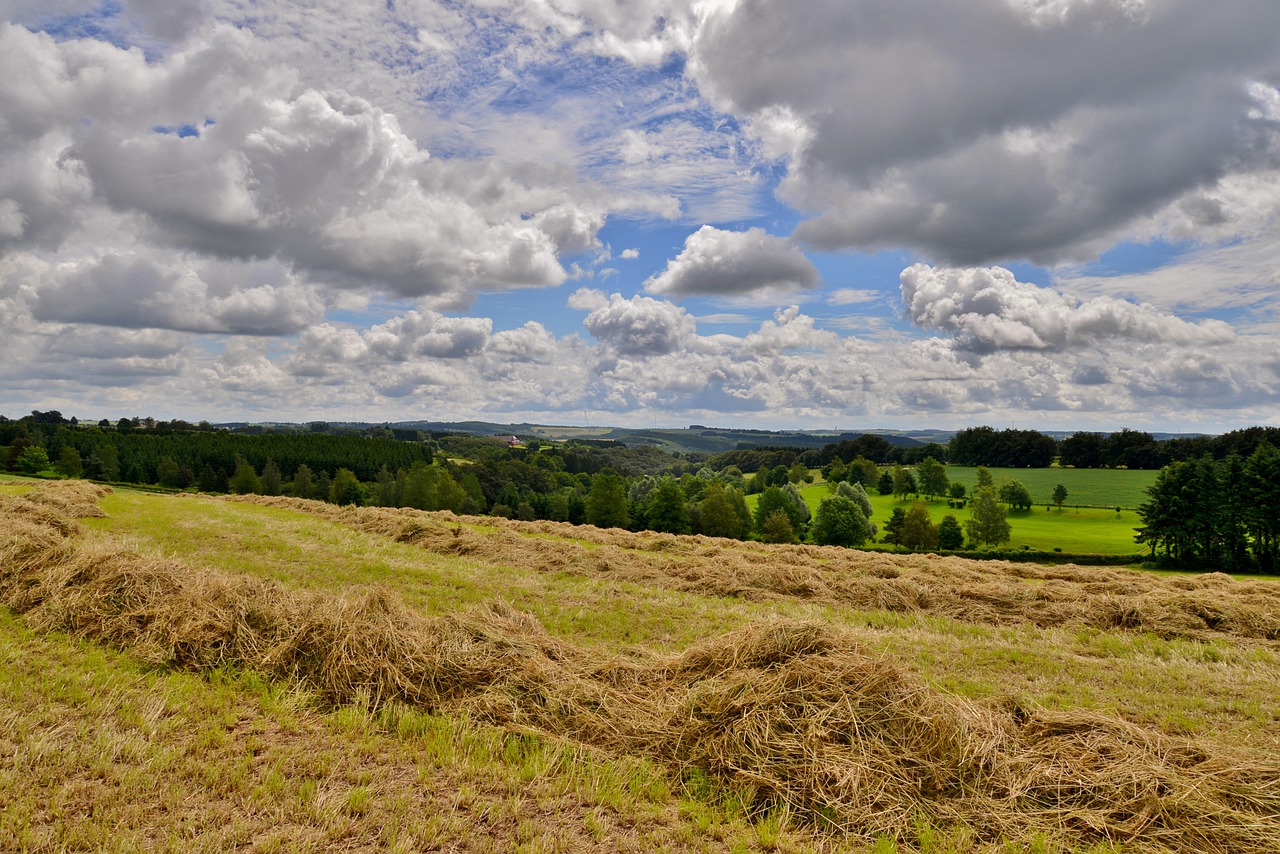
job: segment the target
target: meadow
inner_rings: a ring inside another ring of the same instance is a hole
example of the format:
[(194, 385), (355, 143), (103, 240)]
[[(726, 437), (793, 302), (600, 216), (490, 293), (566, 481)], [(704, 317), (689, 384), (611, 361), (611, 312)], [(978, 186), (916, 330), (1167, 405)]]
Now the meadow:
[(66, 849), (600, 851), (1273, 851), (1280, 836), (1280, 711), (1280, 589), (1271, 581), (1018, 564), (751, 543), (264, 498), (235, 500), (103, 490), (71, 484), (0, 486), (0, 835), (31, 851)]
[[(1129, 555), (1144, 551), (1134, 540), (1137, 528), (1142, 522), (1135, 509), (1148, 498), (1145, 491), (1155, 480), (1157, 472), (1119, 469), (1054, 469), (989, 469), (997, 486), (1008, 479), (1023, 482), (1036, 504), (1028, 511), (1013, 511), (1008, 517), (1012, 530), (1012, 538), (1008, 546), (1047, 552), (1057, 550), (1067, 554)], [(872, 522), (882, 525), (896, 507), (908, 508), (916, 499), (899, 500), (891, 496), (881, 496), (873, 489), (868, 492), (874, 509)], [(926, 502), (935, 525), (946, 515), (954, 515), (962, 525), (969, 517), (969, 508), (949, 508), (945, 499), (937, 498)], [(947, 466), (950, 481), (962, 483), (971, 494), (976, 485), (976, 468)], [(801, 493), (814, 513), (822, 499), (831, 495), (826, 483), (801, 486)], [(1056, 484), (1064, 484), (1069, 496), (1061, 509), (1051, 504), (1050, 496)], [(870, 549), (892, 548), (873, 542), (865, 546)], [(748, 506), (754, 509), (756, 496), (748, 496)]]

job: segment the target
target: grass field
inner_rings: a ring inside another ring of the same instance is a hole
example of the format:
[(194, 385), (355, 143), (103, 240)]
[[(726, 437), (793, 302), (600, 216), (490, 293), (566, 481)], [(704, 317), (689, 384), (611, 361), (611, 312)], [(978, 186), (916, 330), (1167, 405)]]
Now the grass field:
[[(1148, 500), (1146, 489), (1155, 483), (1158, 471), (1118, 469), (1082, 469), (1053, 467), (1036, 469), (989, 468), (996, 485), (1008, 480), (1018, 480), (1026, 486), (1034, 502), (1041, 505), (1051, 504), (1051, 495), (1057, 483), (1064, 485), (1068, 492), (1067, 505), (1084, 505), (1106, 507), (1119, 507), (1132, 510)], [(951, 481), (964, 484), (970, 493), (976, 486), (976, 468), (948, 466), (946, 470)]]
[[(1280, 589), (1267, 582), (984, 563), (633, 534), (275, 500), (264, 504), (119, 492), (95, 500), (109, 515), (85, 519), (65, 543), (38, 526), (53, 513), (14, 495), (26, 486), (0, 488), (0, 618), (0, 836), (27, 850), (251, 850), (680, 851), (692, 850), (908, 852), (1273, 851), (1280, 836), (1280, 709)], [(299, 647), (291, 664), (251, 639), (276, 621), (313, 640), (320, 662)], [(451, 689), (424, 706), (422, 690), (449, 675)], [(383, 651), (362, 670), (350, 670), (364, 647)], [(227, 654), (238, 643), (242, 664), (198, 664)], [(421, 630), (438, 639), (420, 648), (411, 639)], [(69, 629), (122, 651), (58, 633)]]
[[(1013, 511), (1008, 517), (1013, 533), (1009, 546), (1018, 548), (1024, 545), (1036, 550), (1051, 551), (1056, 548), (1067, 554), (1123, 555), (1139, 553), (1143, 550), (1134, 541), (1135, 529), (1141, 522), (1135, 511), (1065, 506), (1062, 510), (1036, 505), (1029, 511)], [(882, 496), (872, 490), (869, 496), (873, 506), (872, 521), (882, 526), (896, 507), (908, 508), (915, 499), (901, 501), (891, 496)], [(954, 515), (962, 525), (969, 517), (969, 508), (949, 509), (945, 500), (936, 499), (927, 503), (932, 519), (936, 525), (946, 514)], [(831, 494), (825, 483), (803, 486), (800, 492), (815, 513), (819, 502)], [(875, 542), (865, 545), (870, 549), (888, 548)], [(758, 497), (748, 496), (748, 506), (753, 509)]]

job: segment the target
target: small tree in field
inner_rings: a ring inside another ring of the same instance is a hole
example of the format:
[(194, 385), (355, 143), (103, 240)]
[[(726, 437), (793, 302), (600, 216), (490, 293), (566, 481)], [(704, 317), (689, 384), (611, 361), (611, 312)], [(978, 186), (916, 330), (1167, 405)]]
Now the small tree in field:
[(813, 540), (820, 545), (836, 545), (848, 547), (862, 546), (870, 536), (870, 527), (866, 516), (858, 503), (847, 497), (836, 495), (820, 501), (813, 526)]
[(1067, 488), (1063, 484), (1059, 483), (1054, 487), (1051, 498), (1053, 503), (1060, 511), (1064, 503), (1068, 496)]
[(938, 529), (938, 548), (945, 550), (957, 550), (962, 548), (964, 540), (964, 533), (955, 515), (945, 515), (939, 524)]
[(909, 549), (916, 550), (929, 550), (938, 548), (938, 527), (931, 522), (929, 511), (925, 503), (917, 500), (906, 512), (904, 522), (897, 538), (899, 543)]
[(980, 546), (985, 544), (996, 545), (1006, 542), (1011, 538), (1011, 528), (1006, 517), (1006, 509), (999, 503), (994, 487), (985, 486), (978, 489), (971, 502), (971, 517), (965, 526), (969, 539), (976, 545)]
[(761, 526), (761, 537), (764, 542), (773, 543), (796, 543), (797, 539), (791, 517), (782, 509), (775, 509), (765, 517)]
[(1020, 481), (1011, 480), (1002, 484), (999, 490), (999, 499), (1015, 510), (1029, 510), (1033, 504), (1029, 491)]

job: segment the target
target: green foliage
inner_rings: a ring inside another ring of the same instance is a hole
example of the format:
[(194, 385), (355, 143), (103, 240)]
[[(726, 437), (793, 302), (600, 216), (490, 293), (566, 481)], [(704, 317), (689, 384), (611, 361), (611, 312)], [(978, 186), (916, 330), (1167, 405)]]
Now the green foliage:
[(894, 466), (892, 478), (892, 495), (901, 498), (918, 493), (919, 489), (917, 482), (911, 471), (901, 466)]
[(698, 506), (699, 529), (701, 533), (710, 536), (737, 538), (744, 538), (749, 531), (751, 518), (742, 493), (731, 487), (718, 483), (712, 483), (705, 490)]
[(340, 468), (333, 478), (329, 488), (328, 500), (333, 504), (342, 505), (359, 505), (363, 503), (363, 492), (359, 481), (351, 470), (344, 468)]
[(1027, 489), (1020, 481), (1010, 480), (1001, 484), (998, 495), (1001, 502), (1007, 504), (1015, 510), (1029, 510), (1033, 502)]
[(901, 507), (893, 507), (889, 520), (885, 524), (882, 540), (885, 544), (892, 545), (897, 545), (901, 544), (901, 533), (906, 521), (906, 511)]
[(1219, 462), (1206, 455), (1194, 461), (1175, 462), (1162, 469), (1148, 493), (1151, 499), (1138, 509), (1143, 524), (1138, 529), (1136, 541), (1150, 546), (1151, 553), (1175, 567), (1275, 571), (1278, 556), (1277, 537), (1280, 532), (1280, 454), (1271, 445), (1260, 445), (1247, 461), (1234, 454)]
[(938, 526), (938, 548), (949, 551), (962, 548), (964, 541), (964, 533), (956, 517), (948, 513), (941, 521)]
[(20, 472), (27, 474), (38, 474), (48, 468), (50, 464), (46, 449), (42, 445), (34, 444), (23, 449), (17, 460), (17, 467)]
[(897, 535), (897, 540), (900, 545), (912, 550), (932, 550), (939, 547), (939, 528), (932, 523), (927, 505), (922, 501), (915, 501), (906, 512), (901, 528)]
[(812, 535), (815, 542), (821, 545), (835, 545), (849, 547), (857, 547), (863, 545), (870, 536), (870, 528), (867, 517), (857, 502), (845, 496), (836, 495), (820, 501), (813, 525)]
[(78, 451), (72, 445), (64, 445), (59, 453), (56, 469), (67, 478), (79, 478), (83, 472), (83, 461)]
[(235, 494), (248, 494), (261, 492), (261, 482), (253, 466), (248, 463), (243, 457), (237, 456), (235, 460), (235, 469), (229, 481), (229, 490)]
[(994, 488), (990, 486), (980, 486), (970, 502), (971, 516), (965, 527), (970, 541), (979, 546), (987, 544), (996, 545), (1006, 542), (1011, 538), (1011, 528), (1006, 518), (1006, 510), (999, 502)]
[(586, 503), (586, 523), (603, 528), (626, 528), (629, 521), (627, 505), (627, 486), (622, 477), (611, 470), (606, 469), (593, 478), (590, 491)]
[(931, 457), (927, 457), (916, 465), (916, 473), (921, 492), (928, 498), (946, 495), (950, 485), (945, 465)]
[(1052, 502), (1061, 510), (1062, 506), (1065, 502), (1068, 496), (1068, 490), (1064, 484), (1058, 483), (1054, 488), (1051, 497)]
[[(807, 504), (801, 500), (802, 507), (798, 505), (792, 492), (776, 486), (770, 486), (762, 493), (757, 501), (754, 518), (754, 528), (764, 536), (765, 532), (765, 523), (774, 512), (781, 511), (787, 516), (793, 538), (810, 515)], [(788, 484), (793, 491), (794, 485)]]
[(686, 502), (685, 492), (678, 481), (668, 477), (661, 480), (649, 498), (647, 509), (648, 530), (679, 534), (690, 533), (690, 516)]
[(855, 502), (862, 511), (864, 516), (869, 519), (874, 513), (873, 503), (860, 482), (839, 482), (835, 494), (849, 499)]
[(276, 496), (281, 494), (283, 489), (282, 476), (279, 468), (273, 459), (269, 458), (263, 468), (261, 478), (262, 494), (270, 496)]
[(296, 468), (292, 480), (291, 494), (296, 498), (309, 499), (315, 497), (315, 486), (314, 477), (311, 469), (307, 464), (303, 463)]
[(769, 543), (797, 543), (798, 539), (791, 518), (784, 509), (778, 508), (770, 512), (761, 522), (759, 526), (762, 541)]
[(880, 495), (885, 496), (894, 494), (894, 478), (892, 473), (888, 471), (882, 471), (877, 480), (876, 490)]

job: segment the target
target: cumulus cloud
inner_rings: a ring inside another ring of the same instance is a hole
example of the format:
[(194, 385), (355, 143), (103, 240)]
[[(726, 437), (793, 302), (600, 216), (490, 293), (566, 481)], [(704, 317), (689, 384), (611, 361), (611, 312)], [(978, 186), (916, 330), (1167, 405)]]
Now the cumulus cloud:
[(1280, 128), (1266, 100), (1280, 71), (1280, 5), (1229, 0), (1208, 21), (1198, 0), (1015, 3), (993, 0), (959, 4), (938, 0), (818, 0), (799, 15), (785, 3), (745, 0), (706, 6), (691, 47), (690, 73), (719, 105), (789, 139), (795, 154), (781, 194), (814, 217), (798, 226), (796, 236), (821, 248), (911, 246), (951, 263), (973, 264), (1011, 257), (1055, 260), (1091, 252), (1168, 203), (1212, 189), (1228, 177), (1276, 170)]
[(39, 321), (74, 322), (133, 328), (159, 328), (194, 332), (275, 335), (295, 332), (321, 319), (324, 305), (315, 291), (296, 281), (289, 272), (269, 263), (183, 263), (180, 259), (166, 262), (153, 257), (109, 254), (46, 266), (33, 259), (32, 268), (41, 269), (31, 293), (33, 317)]
[(584, 321), (584, 326), (593, 336), (619, 353), (634, 356), (667, 354), (679, 351), (695, 336), (696, 322), (683, 309), (669, 302), (641, 296), (625, 299), (619, 294), (612, 294), (607, 304), (593, 310)]
[(0, 176), (0, 242), (55, 248), (72, 234), (88, 203), (95, 201), (142, 225), (139, 235), (148, 241), (219, 257), (241, 259), (274, 256), (314, 278), (340, 287), (379, 288), (400, 296), (440, 298), (465, 305), (476, 290), (560, 284), (567, 275), (558, 257), (593, 247), (605, 213), (594, 200), (580, 205), (573, 196), (574, 179), (542, 168), (435, 159), (402, 131), (396, 116), (343, 91), (294, 90), (290, 72), (268, 61), (259, 42), (242, 32), (220, 27), (194, 47), (152, 64), (139, 53), (92, 41), (58, 41), (6, 24), (0, 32), (0, 104), (6, 116), (0, 134), (8, 152)]
[(910, 320), (923, 329), (958, 333), (963, 342), (974, 349), (1055, 350), (1117, 340), (1178, 345), (1214, 345), (1230, 343), (1236, 336), (1227, 324), (1214, 320), (1190, 323), (1146, 304), (1139, 305), (1105, 296), (1081, 302), (1055, 290), (1017, 281), (1012, 272), (1003, 268), (933, 268), (922, 263), (906, 268), (900, 276), (901, 291)]
[(687, 237), (681, 254), (669, 262), (664, 270), (645, 282), (645, 291), (677, 298), (695, 296), (768, 299), (816, 287), (819, 280), (819, 272), (791, 239), (770, 235), (761, 228), (752, 228), (744, 232), (728, 231), (705, 225)]

